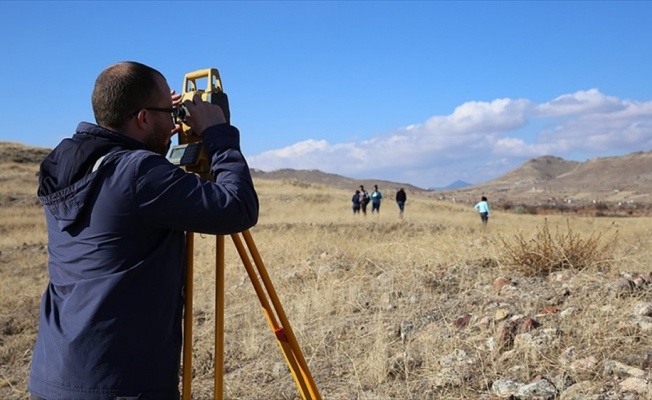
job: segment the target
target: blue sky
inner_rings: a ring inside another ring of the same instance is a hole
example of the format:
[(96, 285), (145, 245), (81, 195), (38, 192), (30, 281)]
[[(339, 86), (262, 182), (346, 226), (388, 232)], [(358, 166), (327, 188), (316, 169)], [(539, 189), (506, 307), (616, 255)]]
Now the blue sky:
[(269, 171), (281, 168), (314, 169), (355, 178), (392, 180), (424, 187), (441, 187), (459, 179), (478, 184), (505, 174), (532, 157), (551, 155), (578, 161), (650, 150), (652, 142), (652, 23), (652, 3), (641, 1), (450, 2), (404, 1), (244, 1), (232, 2), (23, 1), (0, 3), (0, 33), (3, 39), (0, 85), (5, 93), (0, 102), (4, 115), (0, 140), (50, 148), (73, 133), (79, 121), (94, 121), (89, 99), (96, 76), (110, 63), (127, 60), (141, 61), (162, 71), (173, 89), (181, 90), (185, 73), (211, 67), (218, 68), (231, 105), (232, 123), (240, 129), (242, 149), (251, 167)]

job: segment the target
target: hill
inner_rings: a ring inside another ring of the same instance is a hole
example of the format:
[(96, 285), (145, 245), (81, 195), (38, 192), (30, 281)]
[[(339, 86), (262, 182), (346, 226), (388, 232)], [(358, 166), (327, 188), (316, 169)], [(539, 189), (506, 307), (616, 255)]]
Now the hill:
[[(475, 185), (464, 185), (459, 182), (442, 189), (428, 190), (406, 183), (373, 178), (363, 179), (356, 179), (315, 170), (282, 169), (266, 172), (252, 168), (252, 176), (256, 179), (277, 180), (307, 184), (316, 184), (353, 191), (361, 184), (368, 188), (375, 184), (390, 194), (401, 186), (409, 193), (443, 199), (472, 203), (485, 194), (493, 204), (521, 204), (533, 206), (568, 204), (587, 207), (598, 203), (613, 204), (633, 204), (652, 205), (652, 151), (637, 152), (622, 156), (595, 158), (584, 162), (570, 161), (557, 157), (548, 155), (528, 160), (514, 170), (493, 180)], [(0, 162), (37, 163), (51, 150), (43, 148), (31, 147), (16, 143), (0, 142)]]
[(0, 163), (14, 163), (23, 164), (27, 163), (38, 164), (52, 150), (45, 148), (27, 146), (19, 143), (9, 142), (0, 142)]
[(507, 202), (539, 205), (564, 203), (585, 205), (602, 203), (609, 204), (652, 204), (652, 152), (636, 152), (623, 156), (596, 158), (584, 162), (568, 161), (558, 157), (545, 156), (529, 160), (516, 169), (496, 179), (484, 183), (453, 191), (438, 192), (439, 196), (453, 197), (465, 201), (474, 201), (482, 195), (490, 196), (494, 202)]
[(413, 185), (379, 179), (358, 179), (350, 178), (335, 174), (327, 173), (317, 170), (306, 170), (282, 169), (266, 172), (256, 169), (252, 169), (252, 176), (259, 179), (296, 181), (300, 181), (309, 184), (319, 184), (353, 191), (363, 184), (366, 188), (370, 188), (376, 183), (382, 191), (385, 188), (391, 190), (396, 190), (401, 187), (410, 192), (422, 192), (426, 190)]

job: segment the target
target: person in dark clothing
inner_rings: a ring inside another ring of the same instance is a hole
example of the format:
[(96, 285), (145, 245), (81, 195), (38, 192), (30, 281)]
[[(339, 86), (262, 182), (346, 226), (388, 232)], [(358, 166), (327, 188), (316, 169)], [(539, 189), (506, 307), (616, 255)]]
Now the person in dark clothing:
[(182, 341), (182, 322), (185, 276), (185, 231), (224, 235), (243, 231), (257, 224), (259, 209), (258, 200), (247, 163), (240, 150), (238, 129), (227, 123), (221, 107), (202, 101), (199, 95), (183, 103), (188, 111), (186, 122), (201, 138), (210, 159), (212, 181), (205, 180), (172, 164), (165, 158), (173, 135), (181, 129), (172, 117), (182, 97), (171, 90), (163, 75), (155, 69), (136, 62), (121, 62), (108, 67), (97, 78), (91, 97), (96, 124), (81, 122), (73, 136), (62, 141), (40, 164), (38, 196), (43, 205), (48, 232), (49, 282), (41, 300), (39, 328), (32, 358), (28, 389), (34, 398), (77, 400), (154, 399), (179, 399), (179, 372)]
[(359, 214), (360, 212), (361, 207), (360, 196), (360, 191), (356, 190), (351, 200), (352, 202), (352, 206), (353, 214)]
[(406, 201), (406, 194), (403, 188), (401, 188), (397, 191), (396, 196), (396, 202), (398, 206), (399, 210), (399, 214), (401, 218), (403, 217), (404, 209)]
[(370, 202), (370, 198), (368, 192), (365, 190), (363, 185), (360, 185), (359, 190), (359, 199), (361, 207), (361, 210), (364, 216), (367, 212), (367, 206)]

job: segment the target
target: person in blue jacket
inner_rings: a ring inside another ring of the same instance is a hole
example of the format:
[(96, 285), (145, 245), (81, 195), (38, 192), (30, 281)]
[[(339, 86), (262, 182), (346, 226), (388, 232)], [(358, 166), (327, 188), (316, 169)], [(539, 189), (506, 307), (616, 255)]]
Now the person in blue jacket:
[(478, 212), (481, 218), (483, 225), (487, 225), (490, 213), (489, 205), (488, 202), (487, 197), (483, 196), (482, 195), (481, 200), (481, 201), (477, 203), (474, 207)]
[(182, 341), (182, 321), (185, 273), (185, 231), (213, 234), (228, 234), (246, 230), (257, 223), (259, 209), (258, 200), (247, 163), (240, 150), (238, 129), (227, 123), (224, 112), (219, 106), (203, 102), (198, 95), (183, 103), (189, 113), (186, 122), (201, 138), (209, 157), (212, 180), (203, 179), (172, 164), (165, 158), (173, 135), (181, 129), (172, 117), (182, 97), (170, 89), (163, 75), (155, 69), (136, 62), (122, 62), (110, 66), (97, 77), (92, 95), (92, 103), (96, 124), (81, 122), (73, 136), (65, 139), (41, 162), (38, 195), (43, 205), (48, 230), (49, 282), (41, 300), (39, 328), (32, 358), (28, 388), (33, 398), (53, 400), (179, 399), (179, 372)]
[(352, 197), (351, 202), (352, 200), (352, 206), (353, 214), (359, 214), (361, 209), (360, 195), (360, 191), (356, 190)]

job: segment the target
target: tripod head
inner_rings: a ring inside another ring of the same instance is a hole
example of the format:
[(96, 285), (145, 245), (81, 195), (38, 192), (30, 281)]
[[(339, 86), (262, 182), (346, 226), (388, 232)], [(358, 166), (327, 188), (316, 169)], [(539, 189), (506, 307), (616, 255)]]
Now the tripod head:
[[(193, 172), (206, 179), (210, 179), (210, 164), (199, 134), (192, 131), (192, 128), (185, 123), (186, 116), (190, 114), (183, 104), (186, 100), (192, 100), (195, 94), (200, 94), (203, 101), (220, 106), (226, 119), (226, 123), (230, 123), (230, 110), (227, 96), (224, 92), (219, 72), (215, 67), (191, 72), (185, 75), (182, 92), (181, 104), (177, 113), (177, 122), (181, 123), (182, 130), (178, 136), (178, 145), (173, 147), (168, 158), (172, 163), (184, 168), (188, 172)], [(206, 79), (206, 89), (199, 89), (198, 80)]]

